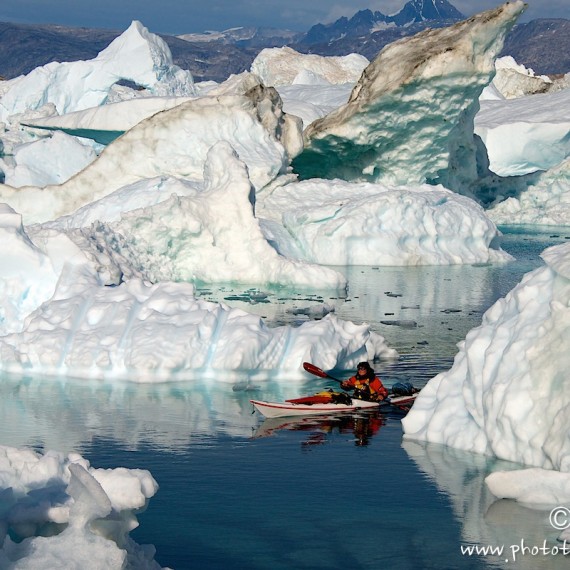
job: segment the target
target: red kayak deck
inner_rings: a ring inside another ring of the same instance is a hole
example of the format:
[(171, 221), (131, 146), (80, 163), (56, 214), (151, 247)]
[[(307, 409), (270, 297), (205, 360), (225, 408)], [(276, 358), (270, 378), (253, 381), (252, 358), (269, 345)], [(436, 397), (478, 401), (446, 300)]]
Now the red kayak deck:
[(332, 399), (330, 395), (312, 395), (314, 396), (300, 397), (302, 398), (290, 399), (286, 400), (286, 402), (296, 404), (304, 404), (306, 405), (331, 403)]

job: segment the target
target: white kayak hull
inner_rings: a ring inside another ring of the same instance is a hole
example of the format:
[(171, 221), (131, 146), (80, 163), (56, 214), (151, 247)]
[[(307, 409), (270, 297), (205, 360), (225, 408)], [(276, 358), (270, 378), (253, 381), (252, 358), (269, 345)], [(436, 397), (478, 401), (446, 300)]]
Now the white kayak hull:
[(318, 404), (298, 404), (287, 402), (282, 403), (251, 400), (250, 401), (257, 410), (267, 418), (271, 418), (291, 416), (318, 415), (325, 414), (332, 414), (340, 412), (351, 411), (362, 409), (374, 409), (380, 406), (380, 402), (371, 402), (353, 399), (351, 404), (336, 404), (332, 403)]

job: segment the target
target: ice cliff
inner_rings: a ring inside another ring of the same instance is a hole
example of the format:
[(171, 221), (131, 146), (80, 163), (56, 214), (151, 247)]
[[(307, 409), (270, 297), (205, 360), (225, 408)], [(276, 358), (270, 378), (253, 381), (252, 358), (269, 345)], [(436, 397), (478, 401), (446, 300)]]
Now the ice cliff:
[(524, 9), (525, 4), (519, 0), (479, 14), (448, 28), (425, 31), (387, 46), (364, 71), (347, 103), (323, 118), (315, 121), (304, 132), (305, 150), (294, 162), (294, 169), (305, 178), (315, 177), (378, 182), (393, 184), (440, 183), (453, 190), (469, 193), (469, 187), (477, 178), (476, 150), (473, 139), (473, 121), (478, 108), (478, 97), (495, 74), (494, 61), (503, 44), (505, 36)]
[(413, 408), (403, 422), (406, 438), (435, 442), (470, 451), (543, 468), (570, 472), (570, 442), (567, 436), (570, 430), (570, 400), (567, 383), (567, 372), (570, 362), (567, 342), (570, 337), (570, 243), (546, 249), (541, 256), (547, 265), (530, 273), (504, 298), (496, 302), (485, 314), (481, 325), (469, 332), (450, 370), (433, 378), (422, 391)]

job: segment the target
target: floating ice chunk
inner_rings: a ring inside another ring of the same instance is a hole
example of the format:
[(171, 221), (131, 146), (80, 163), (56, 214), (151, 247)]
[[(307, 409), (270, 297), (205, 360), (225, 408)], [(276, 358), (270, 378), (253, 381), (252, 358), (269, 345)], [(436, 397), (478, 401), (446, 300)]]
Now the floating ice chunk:
[(327, 57), (314, 54), (302, 54), (288, 47), (280, 48), (266, 48), (261, 51), (254, 60), (251, 66), (251, 71), (259, 76), (265, 85), (275, 87), (297, 83), (316, 84), (324, 80), (330, 84), (355, 83), (360, 76), (362, 72), (369, 62), (364, 56), (357, 54), (350, 54), (346, 56)]
[(534, 505), (553, 506), (570, 503), (570, 474), (537, 468), (510, 471), (498, 471), (490, 474), (485, 481), (491, 492), (498, 498), (514, 499), (524, 504)]
[[(0, 551), (0, 567), (33, 570), (61, 567), (62, 563), (67, 568), (91, 568), (96, 559), (98, 567), (109, 569), (135, 568), (143, 570), (159, 569), (151, 550), (142, 548), (129, 538), (128, 533), (138, 524), (130, 511), (141, 506), (156, 493), (158, 486), (148, 471), (120, 469), (94, 470), (84, 458), (74, 453), (67, 455), (54, 451), (49, 451), (42, 455), (30, 450), (0, 446), (0, 490), (3, 490), (4, 508), (0, 514), (0, 527), (10, 531), (10, 536), (1, 536), (4, 547)], [(61, 532), (61, 526), (52, 526), (53, 536), (34, 536), (41, 528), (45, 533), (51, 522), (66, 526)], [(14, 535), (23, 540), (16, 542), (11, 540)]]
[(333, 315), (327, 315), (322, 320), (305, 323), (297, 328), (289, 327), (268, 328), (259, 317), (225, 305), (198, 300), (194, 297), (192, 285), (185, 283), (162, 283), (151, 287), (135, 279), (114, 288), (62, 280), (54, 296), (28, 317), (26, 329), (21, 333), (0, 337), (0, 368), (16, 372), (33, 371), (49, 375), (71, 375), (75, 377), (122, 378), (143, 382), (215, 377), (221, 381), (234, 382), (234, 371), (257, 371), (259, 378), (282, 377), (302, 379), (301, 362), (310, 361), (325, 369), (337, 367), (352, 368), (361, 360), (395, 356), (396, 352), (388, 347), (382, 337), (371, 331), (369, 327), (339, 320)]

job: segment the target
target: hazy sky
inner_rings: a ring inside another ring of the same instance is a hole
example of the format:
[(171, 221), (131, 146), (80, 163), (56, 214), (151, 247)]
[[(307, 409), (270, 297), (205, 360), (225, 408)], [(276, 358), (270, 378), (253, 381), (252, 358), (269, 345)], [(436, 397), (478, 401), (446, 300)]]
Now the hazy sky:
[[(394, 14), (405, 4), (406, 0), (214, 0), (209, 2), (202, 0), (0, 0), (0, 21), (27, 23), (47, 23), (94, 28), (126, 29), (132, 20), (140, 20), (151, 32), (178, 34), (211, 30), (221, 30), (241, 26), (265, 26), (302, 31), (307, 31), (313, 24), (330, 22), (342, 16), (351, 16), (358, 10), (367, 8), (387, 14)], [(570, 18), (570, 0), (530, 0), (528, 9), (521, 22), (539, 18)], [(501, 2), (493, 0), (451, 0), (452, 4), (466, 16), (498, 6)]]

